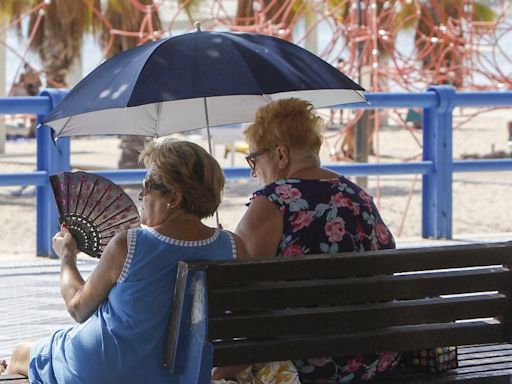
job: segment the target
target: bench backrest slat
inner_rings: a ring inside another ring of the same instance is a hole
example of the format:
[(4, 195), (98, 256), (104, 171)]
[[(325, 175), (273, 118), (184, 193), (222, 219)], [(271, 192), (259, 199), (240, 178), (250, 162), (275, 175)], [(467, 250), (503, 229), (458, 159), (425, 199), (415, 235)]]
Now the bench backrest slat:
[(239, 341), (214, 343), (214, 357), (213, 362), (215, 366), (256, 362), (275, 361), (320, 356), (348, 356), (363, 352), (408, 350), (413, 346), (417, 348), (431, 348), (437, 346), (469, 344), (475, 344), (500, 341), (502, 337), (502, 324), (477, 321), (469, 323), (454, 323), (384, 328), (372, 332), (322, 336), (316, 335), (297, 338), (290, 337), (286, 338)]
[(302, 281), (266, 282), (258, 284), (249, 284), (244, 287), (217, 289), (209, 289), (209, 312), (213, 314), (221, 313), (227, 310), (234, 311), (287, 308), (297, 306), (320, 305), (345, 305), (357, 303), (376, 302), (404, 299), (415, 299), (450, 294), (490, 291), (496, 291), (507, 289), (512, 284), (512, 274), (507, 268), (499, 267), (494, 267), (476, 270), (439, 272), (410, 275), (383, 275), (359, 278), (308, 280)]
[(312, 324), (315, 324), (315, 334), (336, 334), (346, 332), (366, 331), (383, 327), (404, 325), (425, 324), (436, 322), (451, 322), (461, 319), (490, 318), (503, 314), (507, 304), (505, 295), (496, 293), (475, 296), (411, 300), (337, 307), (305, 308), (277, 310), (256, 314), (214, 316), (209, 318), (209, 338), (213, 340), (232, 337), (256, 338), (261, 337), (278, 337), (282, 335), (294, 335), (307, 334), (311, 332)]
[(512, 242), (501, 243), (412, 249), (389, 250), (361, 253), (342, 253), (319, 259), (317, 255), (288, 258), (273, 258), (234, 262), (223, 262), (208, 264), (208, 284), (210, 288), (217, 288), (237, 286), (243, 286), (252, 282), (292, 280), (304, 280), (309, 279), (313, 276), (326, 279), (359, 276), (369, 276), (413, 271), (495, 265), (512, 265)]

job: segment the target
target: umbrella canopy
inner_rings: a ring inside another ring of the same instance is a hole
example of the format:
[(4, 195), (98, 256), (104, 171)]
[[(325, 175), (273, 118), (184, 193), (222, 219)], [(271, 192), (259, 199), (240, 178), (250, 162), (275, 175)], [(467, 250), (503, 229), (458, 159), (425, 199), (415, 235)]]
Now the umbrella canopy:
[(283, 98), (295, 97), (311, 101), (316, 108), (342, 104), (366, 101), (361, 87), (329, 64), (307, 50), (281, 39), (265, 35), (223, 32), (206, 32), (198, 31), (149, 43), (123, 52), (100, 65), (71, 90), (46, 118), (44, 123), (52, 127), (58, 136), (68, 136), (106, 134), (140, 135), (157, 137), (174, 133), (213, 126), (251, 121), (257, 108), (270, 101)]

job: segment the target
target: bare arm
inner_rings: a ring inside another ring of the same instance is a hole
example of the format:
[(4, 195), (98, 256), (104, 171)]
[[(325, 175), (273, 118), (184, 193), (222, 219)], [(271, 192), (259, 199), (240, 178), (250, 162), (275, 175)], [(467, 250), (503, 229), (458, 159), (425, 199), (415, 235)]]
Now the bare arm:
[(66, 227), (62, 227), (60, 232), (55, 235), (53, 239), (53, 247), (55, 251), (61, 258), (61, 265), (60, 286), (62, 295), (69, 313), (78, 322), (83, 322), (89, 318), (99, 306), (102, 302), (106, 300), (111, 289), (117, 281), (124, 266), (127, 254), (127, 233), (123, 232), (115, 236), (106, 247), (98, 264), (86, 281), (84, 281), (76, 265), (76, 244)]
[(272, 203), (262, 196), (258, 196), (252, 201), (237, 227), (235, 232), (244, 242), (251, 257), (271, 257), (276, 255), (283, 231), (283, 220), (278, 208)]

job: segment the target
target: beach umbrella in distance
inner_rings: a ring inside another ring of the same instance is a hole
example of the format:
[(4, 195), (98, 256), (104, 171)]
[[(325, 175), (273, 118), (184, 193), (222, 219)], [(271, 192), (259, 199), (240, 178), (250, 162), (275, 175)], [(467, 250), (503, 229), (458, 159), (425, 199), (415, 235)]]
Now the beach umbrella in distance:
[(50, 113), (43, 122), (53, 129), (57, 137), (68, 136), (116, 134), (158, 137), (184, 131), (251, 121), (257, 108), (272, 100), (293, 97), (310, 100), (316, 108), (351, 103), (366, 102), (362, 88), (327, 62), (299, 46), (278, 38), (259, 34), (201, 31), (197, 24), (197, 31), (148, 43), (123, 52), (104, 62), (76, 85)]

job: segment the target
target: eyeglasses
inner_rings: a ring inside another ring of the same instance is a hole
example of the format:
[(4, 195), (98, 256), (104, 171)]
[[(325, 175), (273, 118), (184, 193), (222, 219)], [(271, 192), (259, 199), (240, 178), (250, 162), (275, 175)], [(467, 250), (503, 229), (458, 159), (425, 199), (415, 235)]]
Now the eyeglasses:
[(254, 170), (256, 165), (255, 160), (255, 158), (271, 150), (271, 148), (267, 148), (265, 149), (259, 150), (249, 154), (245, 158), (251, 170)]
[(170, 190), (162, 183), (157, 183), (150, 181), (147, 179), (143, 179), (141, 192), (145, 194), (146, 193), (150, 190), (163, 192), (167, 192)]

